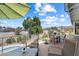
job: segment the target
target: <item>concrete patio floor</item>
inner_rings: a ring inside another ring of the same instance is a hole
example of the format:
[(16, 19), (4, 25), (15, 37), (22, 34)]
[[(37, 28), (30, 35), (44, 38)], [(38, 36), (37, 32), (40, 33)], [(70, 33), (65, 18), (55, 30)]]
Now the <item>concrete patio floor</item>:
[(40, 45), (39, 43), (39, 54), (37, 55), (42, 56), (48, 56), (48, 49), (49, 45), (41, 43)]
[(39, 56), (48, 56), (48, 53), (51, 53), (61, 55), (62, 50), (63, 46), (63, 44), (59, 43), (61, 44), (55, 44), (55, 46), (52, 42), (52, 44), (48, 44), (40, 43), (39, 46)]
[[(42, 43), (39, 43), (39, 50), (37, 50), (36, 52), (36, 50), (32, 48), (29, 50), (26, 51), (26, 53), (26, 54), (22, 54), (22, 48), (18, 48), (15, 50), (5, 53), (1, 54), (0, 56), (36, 56), (35, 53), (36, 55), (37, 51), (38, 51), (38, 56), (50, 56), (49, 53), (51, 53), (61, 55), (62, 50), (61, 49), (63, 48), (63, 44), (62, 43), (56, 44), (55, 45), (52, 43), (48, 44), (44, 44), (44, 42), (40, 42)], [(35, 52), (34, 53), (34, 51), (35, 51)], [(28, 53), (27, 52), (28, 51)], [(28, 54), (29, 53), (29, 55)]]

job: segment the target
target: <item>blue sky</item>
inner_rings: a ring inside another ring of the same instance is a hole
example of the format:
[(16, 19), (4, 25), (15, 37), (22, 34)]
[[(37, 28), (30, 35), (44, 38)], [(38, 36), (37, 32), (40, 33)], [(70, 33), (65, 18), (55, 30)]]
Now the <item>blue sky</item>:
[(34, 16), (38, 16), (39, 17), (41, 22), (41, 26), (44, 28), (56, 26), (70, 26), (71, 25), (71, 21), (68, 14), (66, 14), (68, 13), (64, 11), (64, 4), (62, 3), (28, 3), (28, 4), (30, 7), (30, 9), (28, 13), (22, 18), (9, 20), (0, 20), (0, 24), (1, 26), (12, 27), (16, 28), (17, 27), (22, 27), (22, 23), (25, 18), (29, 17), (33, 18)]

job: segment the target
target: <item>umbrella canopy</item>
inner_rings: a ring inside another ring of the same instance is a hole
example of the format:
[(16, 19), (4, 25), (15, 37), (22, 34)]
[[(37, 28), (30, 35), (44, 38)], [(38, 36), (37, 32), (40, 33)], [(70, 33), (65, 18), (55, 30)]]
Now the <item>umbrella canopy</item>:
[(0, 19), (13, 19), (22, 17), (27, 13), (30, 8), (29, 7), (26, 3), (0, 3)]

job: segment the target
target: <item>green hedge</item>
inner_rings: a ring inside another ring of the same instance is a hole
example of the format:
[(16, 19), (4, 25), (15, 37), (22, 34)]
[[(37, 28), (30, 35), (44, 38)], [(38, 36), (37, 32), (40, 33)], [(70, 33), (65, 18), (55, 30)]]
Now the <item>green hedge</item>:
[(13, 38), (10, 38), (6, 40), (6, 44), (7, 42), (8, 44), (16, 42), (17, 41)]

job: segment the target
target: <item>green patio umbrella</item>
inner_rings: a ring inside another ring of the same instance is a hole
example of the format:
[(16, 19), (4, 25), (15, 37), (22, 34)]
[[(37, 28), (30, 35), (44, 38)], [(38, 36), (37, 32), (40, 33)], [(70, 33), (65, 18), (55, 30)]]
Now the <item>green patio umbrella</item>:
[(28, 12), (30, 8), (29, 7), (26, 3), (0, 3), (0, 19), (14, 19), (22, 17)]

